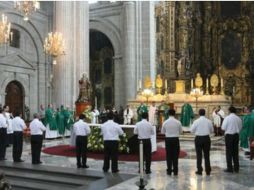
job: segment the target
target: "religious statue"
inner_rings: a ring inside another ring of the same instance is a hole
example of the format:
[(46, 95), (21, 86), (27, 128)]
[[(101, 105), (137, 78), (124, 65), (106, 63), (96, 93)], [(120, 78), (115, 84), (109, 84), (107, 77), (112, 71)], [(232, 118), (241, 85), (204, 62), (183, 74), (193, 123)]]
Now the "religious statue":
[(91, 93), (92, 91), (90, 82), (86, 74), (83, 74), (81, 79), (79, 81), (79, 85), (80, 89), (79, 96), (76, 102), (89, 102), (91, 99)]
[(201, 76), (200, 77), (200, 73), (197, 73), (195, 80), (195, 87), (197, 88), (201, 88), (203, 85), (203, 80)]
[(158, 89), (158, 93), (161, 94), (161, 89), (163, 85), (163, 82), (159, 73), (156, 78), (156, 88)]
[(179, 78), (182, 74), (182, 65), (183, 67), (185, 57), (184, 56), (182, 57), (181, 58), (177, 60), (177, 72)]
[(194, 115), (193, 110), (191, 105), (187, 103), (185, 103), (182, 107), (180, 120), (182, 124), (183, 127), (190, 127), (192, 119), (194, 118)]

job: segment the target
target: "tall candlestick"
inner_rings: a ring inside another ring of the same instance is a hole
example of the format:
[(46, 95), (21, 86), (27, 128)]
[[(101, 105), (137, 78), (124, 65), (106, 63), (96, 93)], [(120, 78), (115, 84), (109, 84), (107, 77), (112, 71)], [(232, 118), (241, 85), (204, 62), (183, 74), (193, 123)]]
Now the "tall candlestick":
[(209, 83), (208, 77), (206, 80), (206, 87), (208, 87)]
[(140, 79), (139, 82), (139, 89), (142, 89), (142, 84)]
[(165, 90), (167, 90), (167, 80), (165, 78)]
[(225, 86), (224, 85), (223, 82), (223, 78), (221, 78), (221, 87)]
[(139, 153), (140, 157), (140, 169), (139, 167), (140, 171), (140, 178), (143, 179), (144, 177), (144, 168), (143, 163), (144, 165), (143, 158), (143, 143), (144, 142), (140, 141), (140, 146), (139, 144), (140, 149)]
[(193, 79), (191, 79), (191, 89), (193, 89)]

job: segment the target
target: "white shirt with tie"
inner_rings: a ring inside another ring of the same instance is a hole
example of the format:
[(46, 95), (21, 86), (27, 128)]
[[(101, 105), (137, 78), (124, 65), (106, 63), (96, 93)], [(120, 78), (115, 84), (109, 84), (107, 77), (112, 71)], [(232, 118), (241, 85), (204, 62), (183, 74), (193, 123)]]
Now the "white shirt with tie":
[(204, 116), (200, 116), (199, 119), (195, 120), (192, 125), (190, 131), (191, 129), (191, 133), (195, 134), (197, 136), (205, 136), (209, 135), (214, 132), (212, 121), (208, 119)]
[(26, 129), (26, 125), (23, 119), (18, 116), (16, 117), (12, 120), (12, 125), (13, 131), (24, 131), (22, 130)]
[(1, 112), (0, 114), (0, 128), (7, 128), (7, 121), (3, 114)]
[(80, 120), (75, 123), (74, 123), (73, 127), (75, 135), (78, 136), (88, 136), (90, 134), (91, 130), (87, 123), (80, 119)]
[(222, 130), (226, 131), (225, 132), (225, 134), (239, 134), (239, 133), (242, 128), (242, 121), (236, 114), (232, 113), (230, 113), (223, 121), (222, 126)]
[(166, 137), (179, 137), (182, 132), (182, 127), (181, 122), (176, 119), (172, 116), (171, 116), (165, 121), (164, 122), (161, 129), (161, 133), (164, 134), (165, 134)]
[(43, 124), (39, 119), (35, 118), (30, 124), (30, 127), (29, 125), (31, 135), (42, 135), (44, 130), (45, 132), (46, 130), (46, 128)]
[(123, 131), (121, 127), (116, 123), (112, 120), (108, 120), (108, 121), (102, 124), (101, 127), (101, 134), (103, 135), (103, 139), (104, 141), (109, 140), (119, 140), (119, 135), (123, 135), (124, 132)]
[(134, 129), (134, 134), (137, 134), (138, 135), (138, 139), (151, 139), (151, 135), (154, 135), (154, 129), (151, 123), (146, 120), (147, 119), (142, 119), (140, 122), (136, 123), (136, 125)]

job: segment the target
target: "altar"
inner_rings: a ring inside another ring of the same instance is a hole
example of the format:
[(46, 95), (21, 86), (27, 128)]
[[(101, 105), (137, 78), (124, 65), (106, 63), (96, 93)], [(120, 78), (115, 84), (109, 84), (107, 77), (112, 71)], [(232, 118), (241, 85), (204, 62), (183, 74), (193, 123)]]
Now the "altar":
[[(134, 134), (134, 129), (135, 125), (120, 125), (120, 126), (123, 130), (125, 134), (126, 134), (128, 139), (133, 138), (131, 137), (135, 137), (135, 139), (137, 139), (137, 135)], [(156, 132), (156, 128), (157, 127), (153, 126), (154, 130), (154, 135), (152, 135), (151, 140), (152, 148), (152, 152), (158, 151), (157, 150), (157, 145)], [(75, 146), (75, 141), (76, 137), (74, 133), (73, 134), (73, 130), (71, 133), (70, 144), (71, 146)], [(102, 124), (87, 124), (91, 127), (89, 128), (96, 128), (94, 127), (100, 128)], [(136, 145), (133, 145), (134, 147), (138, 147), (139, 146), (138, 141), (139, 140), (135, 141), (134, 141)], [(129, 151), (132, 152), (132, 150)]]

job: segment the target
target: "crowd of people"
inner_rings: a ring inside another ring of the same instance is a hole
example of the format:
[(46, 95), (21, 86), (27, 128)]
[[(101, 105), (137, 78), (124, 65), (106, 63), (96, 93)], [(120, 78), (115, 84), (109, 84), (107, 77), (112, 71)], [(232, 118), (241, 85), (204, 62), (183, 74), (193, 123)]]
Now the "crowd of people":
[[(158, 108), (164, 111), (164, 120), (160, 132), (165, 135), (165, 143), (167, 170), (167, 175), (178, 175), (178, 159), (180, 148), (180, 144), (179, 137), (182, 132), (183, 125), (190, 125), (190, 132), (195, 135), (195, 139), (194, 143), (197, 157), (197, 175), (202, 175), (203, 170), (202, 163), (202, 155), (204, 155), (205, 171), (208, 176), (211, 172), (210, 157), (211, 142), (210, 135), (215, 132), (216, 135), (225, 135), (226, 158), (227, 166), (225, 172), (239, 172), (239, 134), (241, 141), (241, 145), (251, 137), (251, 130), (253, 133), (254, 116), (254, 112), (246, 112), (242, 119), (236, 115), (236, 108), (232, 106), (229, 109), (229, 115), (225, 117), (225, 114), (220, 107), (214, 109), (212, 121), (205, 117), (206, 113), (205, 109), (199, 109), (199, 118), (192, 122), (188, 123), (186, 119), (187, 118), (193, 119), (193, 112), (189, 104), (184, 103), (181, 114), (189, 114), (185, 119), (176, 119), (176, 111), (168, 106), (164, 104), (163, 108)], [(41, 164), (40, 155), (45, 131), (47, 137), (47, 132), (57, 131), (57, 134), (63, 135), (66, 129), (73, 127), (73, 132), (76, 136), (75, 140), (77, 165), (78, 168), (88, 168), (86, 155), (87, 149), (87, 138), (91, 131), (86, 119), (86, 114), (80, 114), (78, 119), (75, 121), (73, 112), (69, 111), (69, 109), (62, 106), (56, 113), (50, 104), (46, 110), (41, 105), (39, 114), (34, 114), (34, 118), (29, 125), (31, 140), (32, 164)], [(91, 121), (93, 123), (98, 122), (102, 123), (101, 128), (101, 132), (104, 142), (104, 158), (103, 171), (107, 173), (110, 168), (110, 159), (111, 161), (111, 172), (116, 173), (119, 171), (118, 166), (118, 146), (119, 136), (125, 134), (119, 125), (121, 122), (121, 116), (124, 124), (133, 124), (133, 119), (134, 113), (128, 104), (126, 109), (118, 112), (114, 109), (106, 109), (100, 113), (97, 109), (92, 109), (91, 112), (93, 117)], [(14, 113), (9, 113), (9, 106), (0, 107), (0, 160), (5, 160), (6, 148), (10, 142), (14, 145), (12, 153), (14, 162), (23, 162), (22, 158), (23, 140), (23, 132), (27, 127), (19, 110), (14, 111)], [(156, 122), (156, 116), (158, 109), (154, 103), (149, 108), (142, 102), (137, 109), (137, 114), (138, 118), (133, 132), (143, 144), (144, 150), (145, 171), (147, 174), (151, 173), (151, 137), (155, 132), (153, 127)]]

